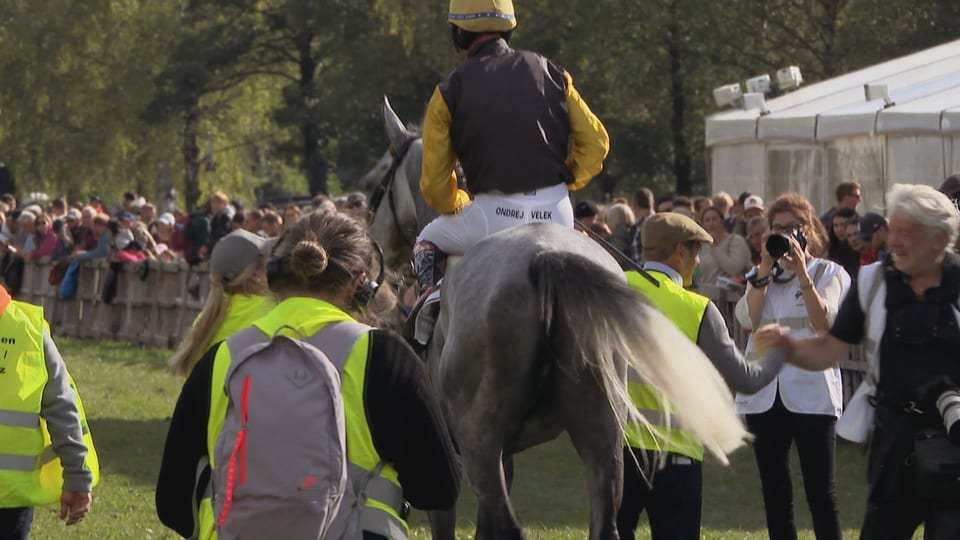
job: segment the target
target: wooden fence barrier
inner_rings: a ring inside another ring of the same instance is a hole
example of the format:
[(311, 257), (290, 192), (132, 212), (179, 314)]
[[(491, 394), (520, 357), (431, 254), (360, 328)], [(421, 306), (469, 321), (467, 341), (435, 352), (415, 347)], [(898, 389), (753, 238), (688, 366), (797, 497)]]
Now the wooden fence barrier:
[[(191, 267), (184, 263), (162, 263), (152, 260), (141, 263), (109, 263), (105, 260), (89, 261), (82, 264), (78, 272), (77, 293), (74, 299), (66, 300), (60, 298), (58, 285), (49, 284), (49, 277), (52, 267), (50, 261), (25, 262), (22, 284), (16, 299), (42, 306), (54, 335), (90, 339), (116, 340), (133, 344), (166, 347), (175, 347), (200, 311), (209, 288), (206, 263)], [(113, 297), (105, 299), (104, 294), (111, 280), (115, 280)]]

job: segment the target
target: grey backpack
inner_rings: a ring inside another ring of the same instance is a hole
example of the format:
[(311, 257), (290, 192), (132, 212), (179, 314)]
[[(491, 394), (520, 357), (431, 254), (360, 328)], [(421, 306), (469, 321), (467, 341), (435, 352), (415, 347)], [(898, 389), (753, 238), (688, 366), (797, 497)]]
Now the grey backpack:
[(212, 476), (216, 529), (221, 540), (237, 539), (278, 538), (293, 540), (320, 540), (327, 535), (338, 512), (348, 484), (344, 410), (339, 369), (312, 340), (294, 339), (277, 334), (270, 338), (252, 326), (228, 338), (232, 362), (225, 379), (225, 392), (229, 400), (224, 424), (215, 446), (215, 466)]

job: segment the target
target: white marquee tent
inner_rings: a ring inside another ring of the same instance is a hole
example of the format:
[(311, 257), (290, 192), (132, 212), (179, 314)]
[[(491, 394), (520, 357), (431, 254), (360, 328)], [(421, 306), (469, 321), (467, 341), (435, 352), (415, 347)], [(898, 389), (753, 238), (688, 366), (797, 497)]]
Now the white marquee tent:
[[(894, 183), (924, 183), (937, 187), (949, 175), (960, 173), (960, 40), (804, 87), (766, 102), (764, 110), (728, 110), (706, 118), (706, 141), (710, 163), (711, 192), (726, 191), (735, 196), (746, 190), (768, 199), (788, 190), (805, 194), (818, 209), (825, 210), (833, 206), (835, 185), (845, 181), (858, 181), (862, 186), (866, 211), (882, 210), (886, 190)], [(886, 84), (892, 105), (881, 99), (866, 101), (865, 84)]]

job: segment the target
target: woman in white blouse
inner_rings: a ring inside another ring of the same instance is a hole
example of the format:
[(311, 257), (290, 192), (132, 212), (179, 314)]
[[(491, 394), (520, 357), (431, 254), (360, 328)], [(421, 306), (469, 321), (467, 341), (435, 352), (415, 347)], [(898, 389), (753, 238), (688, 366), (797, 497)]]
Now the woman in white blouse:
[[(736, 400), (738, 412), (745, 415), (748, 427), (755, 436), (754, 450), (761, 479), (769, 537), (774, 540), (798, 538), (793, 513), (792, 486), (789, 465), (790, 448), (795, 441), (798, 450), (806, 497), (810, 508), (817, 540), (842, 539), (837, 506), (835, 474), (835, 424), (842, 408), (842, 385), (839, 369), (835, 368), (821, 372), (812, 372), (786, 365), (775, 381), (755, 394), (738, 394)], [(760, 264), (749, 276), (747, 292), (736, 305), (736, 316), (742, 327), (751, 329), (775, 322), (791, 328), (790, 337), (799, 338), (827, 331), (850, 284), (850, 278), (839, 264), (813, 257), (810, 252), (821, 252), (826, 235), (809, 202), (799, 194), (789, 193), (778, 198), (767, 212), (771, 230), (764, 236), (764, 247), (770, 235), (779, 234), (789, 241), (789, 251), (777, 260), (764, 248)], [(752, 338), (747, 344), (747, 358), (757, 357)]]
[(724, 316), (731, 336), (742, 348), (742, 342), (733, 330), (734, 306), (744, 293), (745, 275), (752, 267), (750, 246), (742, 236), (727, 232), (723, 215), (718, 208), (709, 207), (704, 210), (702, 217), (703, 226), (713, 238), (713, 245), (704, 245), (700, 252), (698, 291), (712, 300)]

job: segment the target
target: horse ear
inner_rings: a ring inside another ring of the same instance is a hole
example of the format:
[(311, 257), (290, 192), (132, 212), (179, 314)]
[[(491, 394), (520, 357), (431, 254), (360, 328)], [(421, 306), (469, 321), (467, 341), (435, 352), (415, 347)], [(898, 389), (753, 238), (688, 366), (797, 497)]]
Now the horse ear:
[(412, 136), (391, 106), (387, 96), (384, 96), (383, 109), (384, 120), (386, 133), (391, 145), (395, 149), (399, 149), (407, 139), (411, 138)]

